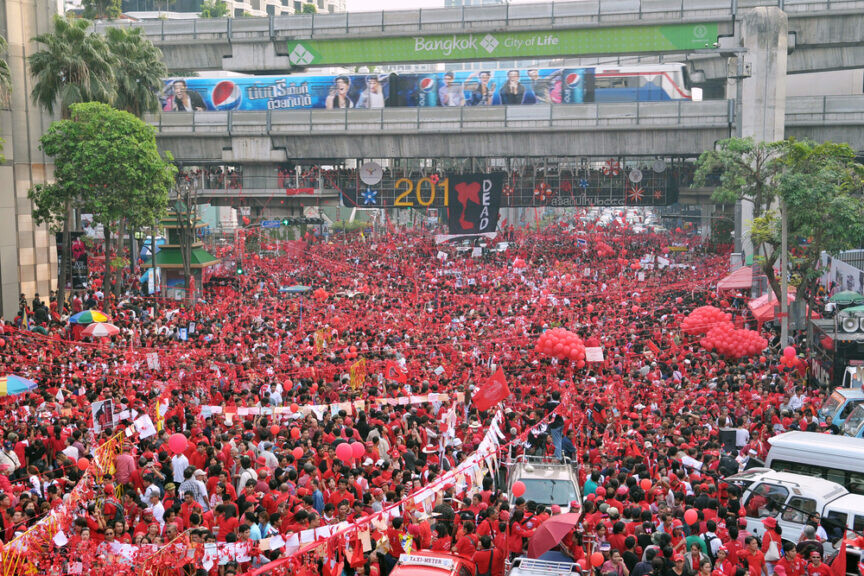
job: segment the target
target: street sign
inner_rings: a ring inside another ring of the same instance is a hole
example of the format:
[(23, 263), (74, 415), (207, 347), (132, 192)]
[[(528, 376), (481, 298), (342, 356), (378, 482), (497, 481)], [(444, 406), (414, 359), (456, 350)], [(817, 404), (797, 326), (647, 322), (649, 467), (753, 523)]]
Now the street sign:
[(263, 220), (259, 223), (261, 228), (278, 228), (282, 225), (280, 220)]

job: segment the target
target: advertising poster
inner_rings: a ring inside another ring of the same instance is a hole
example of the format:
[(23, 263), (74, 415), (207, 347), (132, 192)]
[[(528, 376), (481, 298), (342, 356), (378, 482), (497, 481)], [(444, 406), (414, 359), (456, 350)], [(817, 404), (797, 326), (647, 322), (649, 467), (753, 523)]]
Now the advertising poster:
[[(70, 232), (71, 248), (71, 288), (76, 290), (89, 288), (89, 269), (88, 256), (86, 244), (82, 240), (84, 233), (80, 232)], [(62, 264), (63, 252), (63, 233), (57, 233), (55, 239), (57, 248), (58, 266), (58, 278)], [(66, 286), (69, 287), (68, 281)]]
[(233, 77), (227, 78), (170, 78), (166, 80), (160, 98), (163, 111), (216, 111), (239, 110), (289, 110), (296, 109), (383, 108), (387, 106), (390, 92), (390, 75), (361, 75)]

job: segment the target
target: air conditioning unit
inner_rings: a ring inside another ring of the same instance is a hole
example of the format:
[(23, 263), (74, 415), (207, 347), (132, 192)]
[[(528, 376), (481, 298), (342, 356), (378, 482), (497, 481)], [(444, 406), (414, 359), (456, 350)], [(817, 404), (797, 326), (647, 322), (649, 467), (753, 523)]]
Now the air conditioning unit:
[(864, 312), (854, 311), (850, 311), (843, 311), (838, 314), (838, 324), (841, 330), (846, 333), (851, 333), (864, 332)]

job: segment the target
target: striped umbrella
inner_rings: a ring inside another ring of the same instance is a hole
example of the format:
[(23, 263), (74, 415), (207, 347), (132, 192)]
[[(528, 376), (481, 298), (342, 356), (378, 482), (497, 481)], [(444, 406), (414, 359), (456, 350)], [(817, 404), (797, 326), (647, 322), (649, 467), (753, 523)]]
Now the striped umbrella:
[(26, 392), (34, 390), (38, 387), (34, 381), (24, 378), (12, 374), (0, 377), (0, 397), (5, 396), (17, 395)]
[(81, 333), (82, 336), (87, 336), (97, 338), (109, 337), (114, 335), (119, 334), (119, 328), (113, 324), (107, 323), (94, 323), (86, 327)]
[(86, 324), (110, 322), (110, 318), (103, 313), (97, 310), (86, 310), (73, 315), (69, 319), (69, 323)]

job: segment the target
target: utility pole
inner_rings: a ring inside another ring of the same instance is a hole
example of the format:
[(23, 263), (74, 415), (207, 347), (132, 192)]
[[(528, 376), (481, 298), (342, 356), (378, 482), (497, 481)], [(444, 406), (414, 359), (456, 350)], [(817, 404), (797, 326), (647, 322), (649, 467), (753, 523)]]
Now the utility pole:
[(780, 309), (781, 331), (781, 347), (786, 347), (788, 343), (789, 332), (788, 311), (788, 222), (787, 209), (785, 201), (782, 197), (780, 201), (781, 221), (781, 233), (780, 280), (781, 288)]

